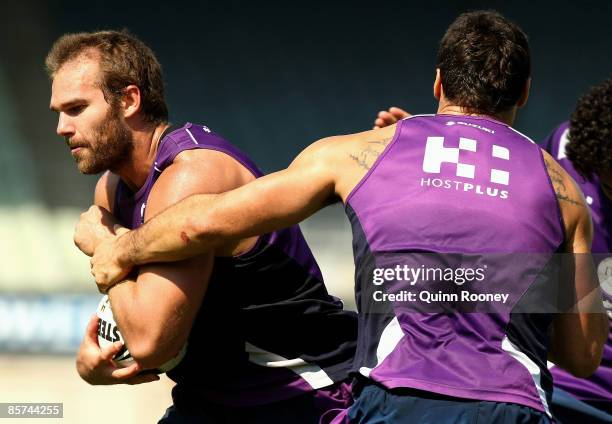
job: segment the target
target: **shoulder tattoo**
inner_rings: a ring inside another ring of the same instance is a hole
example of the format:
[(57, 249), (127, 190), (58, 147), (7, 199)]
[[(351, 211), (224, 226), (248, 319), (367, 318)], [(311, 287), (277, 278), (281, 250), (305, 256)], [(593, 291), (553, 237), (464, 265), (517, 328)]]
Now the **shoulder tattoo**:
[(557, 199), (578, 206), (584, 206), (582, 202), (577, 199), (570, 196), (567, 189), (563, 176), (555, 166), (547, 159), (545, 159), (545, 164), (552, 182), (556, 195)]
[(356, 162), (357, 165), (367, 170), (369, 170), (374, 163), (381, 154), (393, 138), (384, 138), (386, 139), (372, 141), (368, 141), (365, 148), (356, 154), (350, 153), (348, 154), (351, 159)]

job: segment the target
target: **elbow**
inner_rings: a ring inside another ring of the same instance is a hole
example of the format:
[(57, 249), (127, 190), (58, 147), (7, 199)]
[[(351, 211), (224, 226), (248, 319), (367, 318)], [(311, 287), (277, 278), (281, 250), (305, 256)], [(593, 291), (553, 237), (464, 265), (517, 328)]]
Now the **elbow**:
[(131, 355), (135, 362), (136, 362), (140, 365), (141, 369), (150, 369), (156, 367), (157, 357), (155, 350), (152, 344), (146, 341), (147, 340), (143, 340), (136, 343), (132, 340), (129, 344), (129, 350)]
[(143, 337), (137, 340), (131, 340), (128, 348), (132, 357), (136, 363), (138, 363), (142, 369), (156, 369), (160, 368), (169, 361), (174, 358), (181, 348), (182, 346), (167, 340), (163, 340), (158, 337)]

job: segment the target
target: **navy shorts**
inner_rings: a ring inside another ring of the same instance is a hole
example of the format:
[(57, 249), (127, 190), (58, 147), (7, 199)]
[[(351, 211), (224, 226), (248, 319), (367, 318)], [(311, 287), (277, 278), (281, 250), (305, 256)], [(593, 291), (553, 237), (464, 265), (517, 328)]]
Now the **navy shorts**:
[(552, 403), (551, 407), (554, 415), (560, 424), (571, 424), (575, 423), (588, 424), (612, 424), (612, 415), (604, 410), (605, 407), (610, 405), (601, 404), (601, 406), (597, 404), (589, 404), (581, 401), (565, 391), (555, 387), (553, 391)]
[(348, 411), (348, 419), (351, 424), (394, 424), (398, 423), (441, 424), (546, 424), (553, 423), (546, 414), (530, 407), (509, 403), (473, 400), (454, 398), (423, 391), (408, 389), (389, 390), (373, 384), (366, 384), (356, 397), (354, 405)]

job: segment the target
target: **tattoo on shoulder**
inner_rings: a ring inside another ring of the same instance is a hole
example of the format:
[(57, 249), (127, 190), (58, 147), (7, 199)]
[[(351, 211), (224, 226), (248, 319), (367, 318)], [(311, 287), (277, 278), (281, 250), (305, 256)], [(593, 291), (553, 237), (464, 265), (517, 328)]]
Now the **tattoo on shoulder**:
[(385, 148), (390, 142), (393, 138), (385, 138), (385, 139), (373, 141), (368, 141), (366, 147), (362, 150), (356, 154), (349, 153), (349, 157), (357, 163), (361, 167), (367, 170), (369, 170), (376, 160), (381, 155)]
[(552, 182), (556, 195), (557, 199), (561, 200), (574, 205), (584, 207), (583, 202), (569, 196), (567, 188), (564, 181), (563, 175), (559, 171), (549, 160), (545, 159), (545, 164)]

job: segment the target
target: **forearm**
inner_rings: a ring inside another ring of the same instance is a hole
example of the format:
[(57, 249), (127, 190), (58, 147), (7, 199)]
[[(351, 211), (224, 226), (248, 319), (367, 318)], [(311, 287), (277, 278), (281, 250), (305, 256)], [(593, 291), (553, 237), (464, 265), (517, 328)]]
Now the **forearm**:
[(596, 274), (591, 255), (584, 253), (576, 253), (573, 255), (576, 268), (575, 288), (577, 299), (574, 308), (574, 315), (579, 323), (580, 331), (584, 340), (584, 346), (587, 351), (587, 355), (592, 358), (595, 362), (599, 363), (603, 352), (604, 345), (607, 339), (609, 328), (609, 323), (607, 315), (603, 306), (603, 301), (602, 292)]
[(608, 333), (609, 322), (606, 315), (599, 313), (561, 313), (554, 322), (551, 337), (549, 355), (548, 359), (577, 377), (587, 377), (593, 373), (600, 364), (604, 346)]
[(116, 253), (119, 263), (131, 266), (154, 262), (172, 262), (195, 256), (214, 248), (215, 240), (202, 234), (198, 235), (198, 229), (206, 229), (203, 225), (199, 225), (198, 221), (206, 217), (194, 216), (194, 210), (200, 210), (216, 196), (192, 196), (167, 209), (136, 230), (129, 232), (117, 239), (116, 246)]
[(603, 303), (601, 295), (601, 290), (598, 288), (584, 300), (587, 306), (583, 306), (578, 314), (579, 319), (582, 332), (584, 336), (584, 342), (588, 357), (592, 358), (592, 361), (598, 365), (601, 361), (605, 344), (607, 340), (609, 331), (609, 319), (603, 307)]
[(158, 367), (175, 356), (180, 348), (185, 343), (187, 333), (182, 332), (177, 329), (177, 321), (182, 317), (178, 309), (175, 315), (166, 318), (149, 293), (144, 290), (141, 283), (128, 279), (110, 289), (108, 293), (113, 311), (113, 315), (127, 347), (135, 361), (144, 369), (150, 369)]
[(171, 264), (156, 264), (140, 267), (137, 280), (128, 280), (114, 286), (108, 292), (115, 319), (133, 358), (144, 368), (156, 368), (176, 356), (187, 340), (207, 288), (213, 265), (214, 255), (211, 253), (188, 260)]
[(585, 377), (593, 373), (600, 363), (604, 345), (607, 338), (609, 325), (607, 316), (604, 311), (600, 288), (594, 273), (593, 264), (589, 253), (574, 253), (568, 256), (565, 273), (573, 276), (571, 287), (567, 287), (567, 291), (574, 290), (570, 305), (567, 300), (561, 302), (561, 307), (567, 312), (559, 314), (553, 325), (550, 356), (552, 361), (576, 376)]
[(304, 178), (301, 174), (295, 175), (286, 170), (262, 178), (232, 191), (216, 195), (193, 195), (172, 206), (152, 219), (137, 230), (128, 233), (117, 240), (116, 254), (119, 262), (127, 267), (154, 262), (170, 262), (184, 259), (208, 252), (229, 241), (263, 234), (298, 223), (326, 205), (336, 200), (333, 196), (333, 184), (328, 184), (309, 190), (303, 187)]

